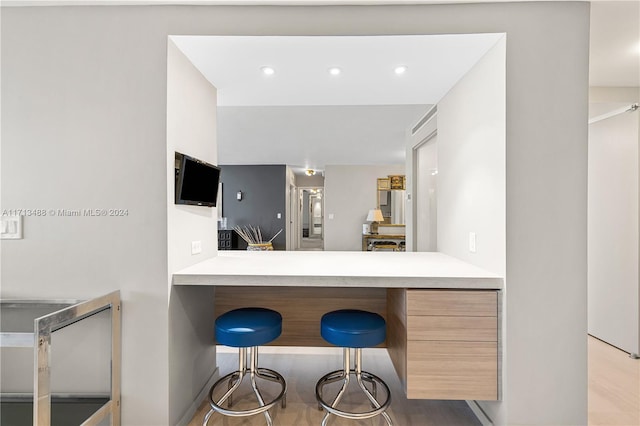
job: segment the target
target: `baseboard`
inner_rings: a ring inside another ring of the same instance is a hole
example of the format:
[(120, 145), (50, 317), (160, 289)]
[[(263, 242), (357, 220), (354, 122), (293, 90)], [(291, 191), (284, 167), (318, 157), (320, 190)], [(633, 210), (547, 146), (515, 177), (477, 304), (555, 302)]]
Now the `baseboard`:
[(494, 424), (484, 411), (480, 406), (475, 400), (466, 400), (466, 402), (475, 415), (482, 424), (484, 426), (493, 426)]
[(208, 395), (207, 395), (211, 387), (219, 377), (218, 370), (217, 367), (198, 394), (195, 399), (175, 426), (187, 426), (193, 417), (196, 413), (202, 402)]

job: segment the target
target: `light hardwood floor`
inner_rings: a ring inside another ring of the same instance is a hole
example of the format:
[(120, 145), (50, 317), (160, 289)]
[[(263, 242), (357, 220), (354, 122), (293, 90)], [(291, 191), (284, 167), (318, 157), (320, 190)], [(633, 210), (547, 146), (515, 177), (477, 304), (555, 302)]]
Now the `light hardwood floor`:
[(628, 354), (595, 338), (589, 336), (588, 345), (588, 359), (589, 379), (588, 396), (589, 400), (588, 417), (590, 426), (640, 426), (640, 360), (630, 358)]
[(323, 240), (319, 238), (302, 238), (300, 244), (299, 251), (323, 251)]
[[(588, 342), (589, 398), (588, 418), (589, 426), (640, 426), (640, 360), (629, 358), (628, 354), (599, 340), (589, 336)], [(319, 425), (323, 414), (316, 409), (314, 391), (315, 381), (322, 375), (341, 366), (341, 349), (323, 348), (323, 355), (295, 354), (266, 354), (276, 349), (268, 348), (261, 354), (260, 365), (277, 370), (288, 379), (288, 404), (286, 409), (276, 408), (272, 410), (275, 425), (286, 426), (304, 426)], [(397, 426), (480, 425), (466, 403), (460, 401), (410, 400), (405, 398), (385, 349), (366, 349), (364, 353), (364, 368), (383, 378), (391, 388), (393, 400), (389, 413)], [(265, 421), (262, 415), (246, 418), (228, 418), (216, 414), (209, 420), (209, 425), (240, 426), (264, 425)], [(218, 356), (222, 374), (226, 374), (236, 367), (237, 354), (221, 352)], [(380, 419), (361, 421), (343, 421), (334, 418), (329, 422), (332, 426), (381, 425), (386, 424)], [(188, 426), (200, 426), (209, 406), (204, 402)], [(347, 406), (354, 407), (353, 402), (361, 396), (353, 393), (344, 401)], [(244, 388), (244, 395), (249, 396), (249, 388)]]
[[(322, 375), (342, 367), (342, 352), (340, 348), (321, 348), (323, 355), (301, 354), (274, 354), (266, 353), (278, 349), (264, 348), (260, 355), (260, 365), (278, 371), (288, 380), (287, 408), (283, 409), (279, 406), (271, 410), (275, 426), (315, 426), (320, 425), (323, 415), (317, 408), (315, 400), (315, 383)], [(464, 401), (406, 400), (385, 348), (363, 349), (363, 369), (378, 375), (390, 386), (392, 395), (392, 404), (389, 413), (396, 426), (418, 425), (422, 426), (461, 425), (481, 425)], [(214, 414), (209, 421), (209, 426), (240, 426), (266, 425), (263, 414), (247, 418), (232, 418)], [(329, 422), (330, 426), (386, 425), (381, 417), (359, 421), (338, 419), (333, 416)], [(367, 405), (357, 403), (365, 398), (352, 386), (343, 401), (342, 408), (368, 409)], [(237, 367), (237, 355), (232, 353), (218, 353), (221, 374), (226, 374)], [(208, 409), (208, 404), (202, 405), (188, 426), (200, 426)], [(254, 401), (249, 386), (240, 389), (250, 404)], [(264, 386), (265, 394), (271, 390), (275, 391)], [(326, 386), (326, 394), (330, 393), (329, 386)], [(238, 407), (242, 407), (240, 400)]]

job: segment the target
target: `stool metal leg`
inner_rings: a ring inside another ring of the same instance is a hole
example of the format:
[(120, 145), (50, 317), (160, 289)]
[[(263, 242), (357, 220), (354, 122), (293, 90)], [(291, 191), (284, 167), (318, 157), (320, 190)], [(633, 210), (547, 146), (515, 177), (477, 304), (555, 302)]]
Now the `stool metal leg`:
[[(319, 396), (321, 400), (322, 398), (322, 387), (325, 385), (339, 381), (344, 379), (345, 374), (343, 370), (337, 370), (327, 375), (323, 381), (323, 386), (316, 390)], [(321, 412), (323, 409), (322, 405), (318, 402), (318, 408)]]
[[(257, 347), (252, 347), (251, 350), (250, 373), (250, 379), (251, 385), (261, 407), (265, 405), (263, 398), (260, 391), (257, 386), (255, 379), (257, 368)], [(266, 411), (262, 414), (264, 414), (268, 426), (272, 426), (272, 420), (270, 415), (268, 411)]]
[[(343, 385), (331, 404), (331, 407), (334, 408), (338, 405), (346, 390), (350, 381), (350, 352), (349, 348), (343, 348), (343, 370), (342, 374), (340, 378), (343, 379)], [(329, 417), (331, 413), (328, 410), (323, 419), (321, 425), (326, 426)]]
[(212, 409), (210, 409), (205, 416), (203, 422), (203, 426), (207, 426), (207, 424), (210, 418), (214, 413), (215, 411)]
[[(350, 348), (343, 348), (344, 353), (343, 358), (343, 370), (337, 370), (327, 374), (320, 379), (316, 385), (316, 398), (320, 407), (327, 411), (322, 421), (322, 426), (326, 426), (329, 418), (331, 414), (341, 417), (355, 420), (371, 418), (379, 415), (383, 416), (388, 426), (393, 426), (392, 420), (385, 410), (390, 406), (391, 398), (391, 394), (388, 385), (378, 377), (371, 373), (362, 370), (362, 348), (355, 348), (354, 365), (354, 369), (350, 369)], [(373, 409), (369, 411), (359, 413), (343, 411), (336, 408), (347, 389), (350, 379), (350, 374), (354, 374), (359, 387), (365, 394)], [(324, 401), (322, 395), (322, 388), (327, 384), (343, 380), (343, 385), (336, 396), (330, 404)], [(377, 401), (377, 386), (379, 385), (383, 387), (387, 397), (385, 401), (381, 403)], [(364, 382), (372, 383), (372, 392), (365, 386)]]
[[(371, 384), (373, 398), (377, 400), (377, 384), (375, 380), (366, 373), (368, 372), (363, 372), (361, 368), (362, 362), (362, 348), (357, 348), (356, 351), (355, 363), (356, 365), (355, 370), (356, 376), (361, 378), (361, 380), (367, 382)], [(373, 403), (372, 403), (372, 408), (380, 408)], [(361, 388), (364, 384), (360, 384), (360, 378), (358, 381)]]
[[(234, 377), (238, 377), (233, 385), (228, 387), (227, 392), (218, 400), (217, 405), (220, 406), (229, 398), (230, 399), (234, 391), (238, 389), (243, 379), (246, 369), (246, 364), (247, 348), (239, 348), (238, 367), (238, 371), (232, 373), (217, 381), (212, 387), (210, 391), (210, 400), (212, 397), (214, 388), (221, 382), (229, 378), (229, 386)], [(203, 421), (203, 426), (207, 425), (209, 419), (215, 411), (212, 406), (206, 415)], [(231, 406), (231, 401), (228, 405)]]
[[(247, 367), (247, 352), (248, 348), (239, 348), (239, 365), (238, 370), (227, 375), (219, 379), (211, 388), (209, 392), (209, 401), (211, 408), (203, 420), (203, 426), (206, 426), (210, 418), (214, 412), (218, 412), (224, 415), (235, 417), (249, 416), (261, 413), (265, 416), (268, 426), (272, 426), (272, 418), (267, 411), (280, 401), (284, 409), (286, 405), (285, 399), (287, 387), (284, 378), (278, 373), (273, 370), (262, 368), (258, 368), (258, 347), (250, 347), (250, 353), (249, 364)], [(245, 410), (232, 410), (221, 407), (227, 400), (229, 408), (232, 404), (232, 395), (240, 386), (247, 372), (249, 377), (250, 382), (258, 401), (259, 407)], [(266, 404), (256, 382), (256, 377), (279, 383), (282, 387), (280, 394)], [(227, 381), (227, 391), (216, 403), (213, 399), (213, 395), (216, 388)]]
[[(263, 379), (274, 382), (279, 383), (281, 383), (281, 380), (277, 376), (273, 374), (273, 370), (268, 369), (264, 368), (257, 368), (256, 372), (256, 376)], [(281, 406), (282, 408), (286, 408), (286, 393), (282, 396), (281, 402)]]
[[(239, 376), (238, 374), (234, 374), (229, 378), (228, 383), (228, 388), (226, 389), (230, 390), (233, 386), (238, 379), (239, 381)], [(230, 394), (227, 400), (227, 405), (230, 409), (233, 405), (233, 394)]]
[[(258, 351), (256, 346), (255, 357), (256, 355), (256, 366), (255, 373), (257, 377), (270, 381), (283, 384), (279, 374), (274, 371), (270, 369), (264, 368), (258, 368)], [(286, 384), (284, 384), (285, 388), (285, 392), (282, 396), (281, 403), (281, 408), (286, 408)]]
[[(357, 382), (359, 386), (363, 391), (370, 401), (373, 406), (377, 409), (381, 408), (381, 404), (377, 400), (366, 387), (363, 382), (363, 374), (367, 376), (374, 376), (362, 371), (361, 363), (362, 364), (362, 348), (356, 348), (355, 362), (355, 371)], [(392, 426), (392, 422), (389, 415), (384, 411), (381, 414), (385, 419), (388, 425)], [(372, 377), (368, 377), (368, 378), (375, 386), (375, 382)], [(389, 392), (388, 388), (386, 392)]]
[[(322, 398), (322, 388), (326, 385), (344, 380), (345, 376), (349, 376), (349, 365), (347, 364), (347, 370), (343, 369), (334, 371), (328, 374), (319, 381), (322, 382), (322, 386), (316, 387), (317, 398), (321, 400)], [(345, 348), (343, 348), (343, 363), (346, 356), (347, 358), (347, 363), (350, 357), (348, 349), (345, 354)], [(324, 409), (318, 401), (318, 410), (322, 411)]]

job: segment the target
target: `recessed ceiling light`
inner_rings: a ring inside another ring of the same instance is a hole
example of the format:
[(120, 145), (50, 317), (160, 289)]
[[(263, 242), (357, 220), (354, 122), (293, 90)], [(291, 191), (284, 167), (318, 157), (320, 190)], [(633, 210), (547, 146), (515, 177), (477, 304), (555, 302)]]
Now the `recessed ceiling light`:
[(275, 69), (271, 67), (267, 66), (264, 66), (260, 68), (263, 74), (268, 75), (272, 75), (275, 73)]
[(396, 66), (394, 70), (395, 74), (400, 75), (405, 74), (408, 69), (408, 67), (404, 65)]
[(330, 68), (329, 68), (328, 72), (332, 75), (336, 76), (340, 74), (341, 73), (341, 69), (337, 67), (332, 67)]

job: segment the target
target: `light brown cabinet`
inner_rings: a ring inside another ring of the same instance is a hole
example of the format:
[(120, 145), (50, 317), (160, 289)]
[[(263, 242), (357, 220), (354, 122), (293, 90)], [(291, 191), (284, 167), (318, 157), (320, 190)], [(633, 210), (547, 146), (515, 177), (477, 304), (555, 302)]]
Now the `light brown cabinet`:
[(499, 351), (498, 290), (454, 290), (388, 289), (387, 311), (388, 331), (388, 350), (396, 370), (404, 386), (407, 398), (412, 399), (499, 400)]

